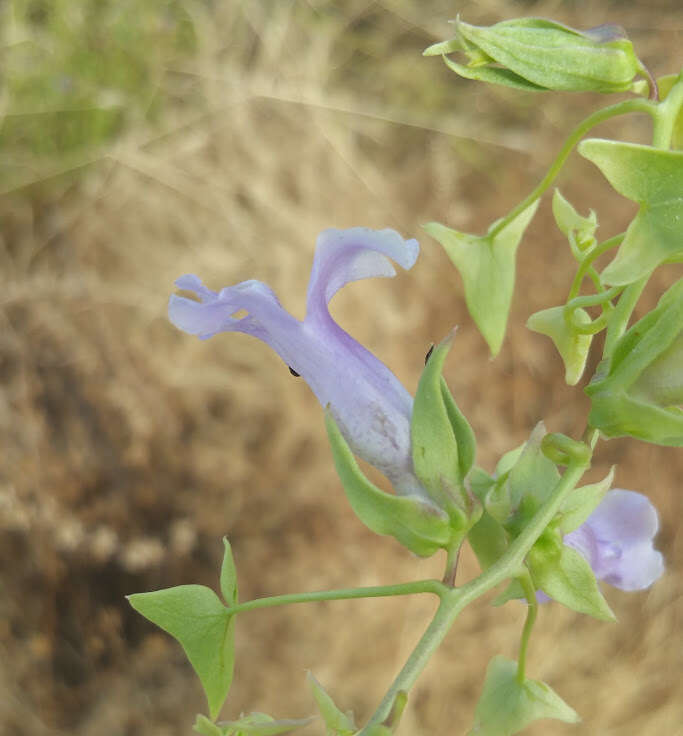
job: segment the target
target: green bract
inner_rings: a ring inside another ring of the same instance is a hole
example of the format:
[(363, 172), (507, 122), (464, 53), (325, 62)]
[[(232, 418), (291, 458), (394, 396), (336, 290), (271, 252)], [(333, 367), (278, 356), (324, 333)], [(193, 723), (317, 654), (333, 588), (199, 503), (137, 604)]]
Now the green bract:
[(419, 556), (430, 556), (438, 550), (450, 546), (452, 531), (447, 514), (436, 506), (417, 496), (397, 496), (382, 491), (367, 479), (360, 469), (349, 447), (328, 409), (326, 413), (326, 426), (332, 449), (335, 466), (347, 496), (355, 513), (366, 526), (378, 534), (394, 536), (398, 541)]
[(453, 333), (434, 348), (426, 363), (416, 392), (411, 421), (411, 440), (414, 471), (432, 500), (452, 517), (455, 527), (462, 527), (473, 510), (473, 499), (466, 491), (464, 481), (473, 463), (476, 450), (476, 442), (471, 427), (456, 405), (441, 374), (444, 362), (453, 340)]
[(496, 655), (488, 665), (484, 687), (476, 709), (474, 726), (470, 732), (471, 736), (514, 736), (535, 720), (550, 718), (574, 724), (580, 720), (578, 714), (569, 706), (545, 683), (528, 679), (519, 682), (516, 662)]
[(227, 721), (216, 724), (199, 715), (193, 729), (203, 736), (275, 736), (279, 734), (289, 733), (310, 723), (314, 719), (275, 719), (266, 714), (255, 712), (242, 717), (236, 721)]
[(581, 554), (572, 548), (563, 544), (558, 531), (546, 530), (532, 547), (527, 557), (527, 564), (536, 588), (540, 589), (552, 598), (575, 611), (590, 615), (601, 620), (614, 621), (615, 617), (599, 589), (595, 576), (589, 564)]
[(595, 243), (594, 235), (597, 228), (597, 217), (595, 212), (591, 210), (588, 217), (584, 217), (579, 214), (568, 200), (564, 198), (559, 189), (555, 189), (552, 202), (552, 210), (557, 226), (561, 231), (581, 252)]
[(326, 733), (330, 736), (351, 736), (356, 732), (356, 728), (352, 712), (343, 713), (336, 705), (331, 697), (309, 670), (308, 677), (313, 696), (318, 706), (321, 716), (326, 727)]
[(602, 282), (613, 285), (623, 285), (631, 283), (647, 275), (663, 262), (681, 262), (683, 258), (683, 151), (669, 151), (643, 145), (588, 138), (579, 145), (579, 152), (594, 163), (618, 192), (641, 205), (639, 211), (631, 223), (615, 258), (602, 272)]
[(515, 281), (515, 258), (517, 249), (525, 230), (535, 213), (538, 203), (538, 199), (497, 233), (495, 230), (497, 223), (493, 223), (487, 236), (477, 236), (456, 231), (436, 222), (423, 225), (426, 232), (439, 241), (462, 276), (468, 310), (488, 344), (493, 356), (499, 352), (504, 337)]
[[(456, 19), (456, 38), (431, 46), (425, 50), (424, 55), (443, 55), (446, 63), (452, 70), (464, 77), (520, 89), (538, 91), (547, 90), (617, 92), (629, 90), (641, 66), (623, 29), (617, 26), (605, 25), (586, 31), (580, 31), (549, 20), (534, 18), (525, 18), (501, 22), (489, 27), (474, 26)], [(444, 56), (455, 51), (463, 52), (469, 58), (466, 67)]]
[(603, 360), (591, 382), (585, 389), (592, 401), (589, 423), (609, 437), (630, 436), (661, 445), (683, 446), (683, 412), (680, 407), (683, 402), (682, 374), (683, 358), (682, 336), (683, 330), (683, 279), (679, 279), (661, 298), (657, 307), (631, 327), (619, 340), (610, 356)]
[(587, 312), (581, 308), (572, 310), (572, 317), (571, 321), (567, 319), (566, 314), (567, 310), (563, 305), (539, 311), (532, 315), (527, 322), (527, 327), (536, 332), (549, 336), (555, 345), (564, 363), (565, 369), (565, 380), (568, 385), (575, 385), (580, 380), (585, 367), (593, 336), (589, 334), (583, 334), (576, 329), (577, 325), (589, 324), (591, 320)]

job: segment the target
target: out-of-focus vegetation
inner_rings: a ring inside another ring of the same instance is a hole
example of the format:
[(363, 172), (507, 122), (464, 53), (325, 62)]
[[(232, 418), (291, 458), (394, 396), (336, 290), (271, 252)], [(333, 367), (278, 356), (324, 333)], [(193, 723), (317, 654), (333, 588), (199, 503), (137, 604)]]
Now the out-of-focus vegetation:
[[(446, 20), (459, 11), (468, 22), (484, 24), (522, 14), (550, 16), (579, 28), (615, 21), (628, 29), (640, 54), (658, 75), (680, 68), (683, 13), (677, 2), (466, 2), (390, 0), (42, 1), (15, 0), (0, 5), (2, 42), (0, 165), (0, 731), (18, 736), (187, 734), (195, 713), (205, 708), (200, 689), (179, 648), (130, 609), (124, 594), (196, 581), (213, 586), (222, 555), (221, 535), (230, 535), (244, 597), (441, 575), (441, 560), (416, 561), (396, 544), (368, 533), (350, 512), (332, 466), (319, 405), (264, 346), (237, 334), (201, 343), (171, 328), (164, 313), (174, 277), (196, 271), (214, 288), (252, 277), (268, 281), (289, 309), (301, 316), (316, 233), (328, 226), (392, 227), (420, 239), (423, 253), (413, 271), (382, 283), (351, 286), (334, 301), (334, 314), (414, 391), (426, 348), (458, 322), (460, 330), (445, 372), (456, 398), (478, 433), (480, 463), (489, 467), (503, 451), (520, 443), (541, 417), (554, 432), (581, 433), (588, 405), (578, 391), (563, 387), (563, 370), (551, 344), (522, 327), (528, 315), (565, 297), (571, 258), (545, 203), (519, 252), (519, 284), (506, 343), (494, 363), (466, 314), (460, 282), (439, 246), (421, 233), (420, 223), (436, 219), (463, 230), (480, 231), (533, 187), (568, 128), (608, 97), (516, 94), (459, 80), (437, 59), (421, 59), (421, 49), (451, 34)], [(683, 706), (675, 673), (681, 669), (682, 577), (680, 453), (617, 439), (602, 446), (594, 470), (596, 480), (618, 461), (617, 484), (649, 493), (663, 514), (659, 543), (671, 572), (649, 593), (607, 593), (621, 623), (609, 627), (552, 606), (543, 609), (530, 651), (529, 673), (548, 682), (585, 717), (583, 727), (553, 726), (555, 733), (640, 735), (681, 733)], [(430, 600), (342, 602), (253, 613), (238, 623), (236, 678), (224, 716), (252, 710), (299, 717), (312, 711), (303, 673), (309, 666), (340, 704), (367, 716), (428, 620)], [(512, 604), (495, 610), (482, 604), (467, 611), (412, 694), (401, 729), (414, 736), (463, 733), (471, 719), (487, 660), (496, 653), (513, 656), (524, 613)], [(603, 233), (618, 232), (631, 216), (630, 204), (610, 192), (590, 165), (574, 158), (559, 186), (581, 211), (597, 208)], [(647, 140), (647, 125), (629, 118), (609, 129), (631, 140)], [(465, 556), (462, 576), (475, 572), (475, 561)]]
[(166, 0), (77, 0), (9, 0), (0, 11), (2, 23), (1, 54), (3, 72), (2, 121), (0, 128), (0, 150), (3, 161), (3, 190), (34, 182), (41, 172), (41, 165), (69, 166), (87, 161), (134, 126), (157, 123), (177, 100), (159, 84), (169, 62), (188, 60), (196, 54), (198, 41), (193, 22), (183, 3)]

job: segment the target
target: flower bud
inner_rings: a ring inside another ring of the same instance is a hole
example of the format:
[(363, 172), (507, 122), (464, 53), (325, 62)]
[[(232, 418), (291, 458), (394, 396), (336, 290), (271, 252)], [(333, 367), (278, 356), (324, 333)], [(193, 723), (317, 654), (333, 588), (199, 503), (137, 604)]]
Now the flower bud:
[[(529, 90), (593, 91), (605, 93), (627, 91), (642, 67), (622, 27), (612, 25), (602, 25), (586, 31), (580, 31), (553, 21), (537, 18), (523, 18), (498, 23), (489, 27), (474, 26), (456, 19), (456, 38), (431, 46), (425, 51), (425, 55), (443, 54), (445, 63), (454, 71), (464, 77)], [(467, 66), (459, 64), (444, 56), (455, 51), (464, 52), (468, 58)]]

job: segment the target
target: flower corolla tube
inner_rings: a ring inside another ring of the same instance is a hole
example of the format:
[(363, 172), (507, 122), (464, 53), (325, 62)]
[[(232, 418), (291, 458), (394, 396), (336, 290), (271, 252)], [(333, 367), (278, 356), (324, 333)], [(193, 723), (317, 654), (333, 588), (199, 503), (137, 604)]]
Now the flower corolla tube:
[[(322, 405), (329, 410), (353, 452), (380, 470), (392, 483), (398, 494), (418, 496), (430, 502), (414, 472), (411, 454), (410, 425), (413, 403), (412, 397), (388, 368), (340, 327), (330, 316), (328, 304), (337, 291), (350, 282), (366, 278), (395, 276), (392, 260), (409, 270), (418, 258), (419, 246), (415, 239), (404, 239), (392, 229), (376, 230), (357, 227), (345, 230), (329, 229), (319, 234), (308, 287), (305, 319), (300, 322), (283, 308), (273, 291), (261, 281), (248, 280), (215, 292), (207, 288), (197, 276), (190, 274), (180, 277), (175, 283), (178, 288), (195, 293), (199, 301), (176, 295), (170, 297), (168, 312), (171, 322), (182, 330), (206, 339), (222, 332), (238, 331), (257, 337), (275, 350), (292, 372), (305, 380)], [(241, 319), (232, 315), (242, 311), (247, 312)]]
[(589, 563), (597, 579), (602, 580), (624, 591), (634, 591), (648, 588), (663, 574), (664, 566), (662, 554), (653, 548), (653, 541), (659, 526), (657, 511), (647, 497), (637, 492), (620, 489), (612, 489), (583, 524), (564, 536), (564, 543), (578, 551)]

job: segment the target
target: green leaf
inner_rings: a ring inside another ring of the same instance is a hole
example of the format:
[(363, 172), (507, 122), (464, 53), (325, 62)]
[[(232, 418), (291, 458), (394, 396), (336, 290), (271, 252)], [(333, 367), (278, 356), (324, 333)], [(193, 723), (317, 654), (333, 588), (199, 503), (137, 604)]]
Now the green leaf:
[(336, 469), (353, 510), (363, 523), (375, 533), (394, 536), (398, 541), (419, 556), (430, 556), (440, 549), (448, 546), (452, 534), (447, 515), (427, 500), (416, 496), (396, 496), (381, 491), (364, 476), (331, 414), (326, 411), (326, 425)]
[(663, 262), (679, 262), (683, 260), (683, 240), (681, 236), (683, 219), (683, 151), (670, 151), (642, 145), (597, 139), (587, 139), (579, 145), (578, 151), (597, 166), (617, 192), (639, 204), (639, 212), (631, 223), (614, 259), (603, 271), (601, 280), (610, 285), (623, 285), (631, 283), (650, 273)]
[[(674, 400), (680, 396), (681, 373), (677, 364), (677, 347), (683, 327), (683, 277), (666, 291), (654, 309), (629, 328), (617, 343), (611, 355), (600, 364), (594, 377), (584, 391), (591, 399), (590, 425), (610, 437), (631, 436), (653, 443), (670, 446), (683, 446), (683, 412)], [(662, 405), (654, 399), (655, 394), (665, 397), (668, 403)]]
[(579, 249), (583, 250), (593, 242), (594, 234), (597, 228), (597, 215), (592, 209), (588, 217), (582, 217), (564, 197), (559, 190), (555, 189), (552, 202), (552, 210), (557, 225), (561, 232), (569, 239), (574, 238)]
[(539, 311), (530, 316), (527, 322), (527, 327), (531, 330), (550, 337), (557, 349), (563, 361), (565, 368), (565, 380), (568, 385), (576, 385), (580, 379), (584, 371), (592, 340), (592, 334), (582, 334), (575, 329), (574, 324), (585, 325), (591, 322), (590, 316), (584, 309), (580, 308), (573, 310), (572, 325), (565, 317), (566, 309), (563, 305)]
[(219, 722), (221, 733), (225, 736), (274, 736), (278, 734), (287, 733), (308, 725), (314, 718), (298, 719), (275, 719), (266, 714), (255, 712), (243, 717), (236, 721)]
[(200, 680), (206, 695), (212, 720), (216, 718), (228, 693), (232, 681), (234, 662), (234, 619), (223, 605), (217, 595), (207, 587), (199, 585), (184, 585), (173, 588), (126, 596), (133, 608), (172, 636), (180, 643)]
[(503, 525), (485, 510), (477, 522), (469, 531), (467, 538), (476, 556), (482, 571), (487, 569), (503, 555), (508, 545), (507, 537)]
[(492, 605), (497, 607), (503, 605), (511, 600), (525, 601), (525, 592), (519, 580), (513, 579), (503, 591), (492, 601)]
[(342, 712), (335, 704), (331, 697), (313, 675), (309, 672), (308, 677), (314, 698), (317, 704), (326, 727), (328, 736), (351, 736), (356, 732), (356, 728), (352, 714)]
[(224, 556), (221, 569), (220, 578), (220, 586), (221, 592), (228, 607), (232, 607), (238, 603), (238, 597), (237, 574), (230, 544), (227, 537), (223, 537), (224, 549)]
[(514, 736), (535, 720), (550, 718), (570, 723), (577, 723), (580, 719), (577, 713), (562, 700), (548, 685), (540, 681), (525, 679), (523, 683), (519, 682), (517, 676), (517, 663), (496, 655), (488, 665), (483, 691), (475, 712), (475, 723), (469, 734), (479, 736)]
[[(499, 352), (504, 336), (514, 288), (516, 251), (526, 228), (534, 215), (538, 205), (538, 199), (520, 214), (496, 235), (477, 236), (458, 232), (436, 222), (429, 223), (423, 226), (427, 233), (439, 241), (462, 276), (468, 309), (494, 356)], [(489, 230), (490, 234), (496, 223)]]
[(612, 467), (606, 477), (597, 483), (586, 485), (576, 489), (567, 497), (559, 512), (559, 531), (564, 535), (576, 529), (584, 523), (600, 503), (611, 486), (614, 478), (615, 466)]
[(431, 498), (439, 508), (446, 510), (459, 521), (469, 511), (470, 501), (464, 487), (464, 480), (473, 463), (476, 445), (472, 430), (451, 396), (442, 376), (443, 365), (453, 340), (452, 333), (433, 350), (425, 366), (416, 392), (411, 421), (411, 438), (413, 462), (415, 472)]
[(587, 614), (604, 621), (616, 621), (615, 617), (601, 593), (590, 565), (579, 552), (557, 541), (545, 532), (528, 553), (527, 562), (535, 585), (552, 598), (575, 611)]

